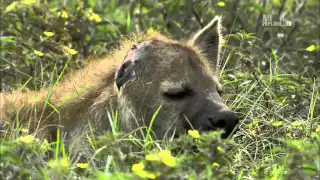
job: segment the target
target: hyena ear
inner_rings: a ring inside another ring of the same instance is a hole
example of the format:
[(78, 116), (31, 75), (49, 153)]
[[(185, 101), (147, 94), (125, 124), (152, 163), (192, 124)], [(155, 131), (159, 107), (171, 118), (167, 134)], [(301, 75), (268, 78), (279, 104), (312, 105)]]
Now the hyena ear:
[(220, 56), (219, 58), (221, 45), (223, 39), (220, 33), (221, 25), (221, 18), (220, 16), (216, 16), (215, 18), (196, 34), (194, 36), (191, 41), (191, 43), (199, 48), (208, 60), (212, 69), (217, 72), (220, 61)]
[(134, 70), (134, 64), (130, 61), (126, 61), (126, 62), (122, 64), (120, 68), (116, 71), (115, 78), (116, 85), (119, 91), (122, 86), (133, 78)]

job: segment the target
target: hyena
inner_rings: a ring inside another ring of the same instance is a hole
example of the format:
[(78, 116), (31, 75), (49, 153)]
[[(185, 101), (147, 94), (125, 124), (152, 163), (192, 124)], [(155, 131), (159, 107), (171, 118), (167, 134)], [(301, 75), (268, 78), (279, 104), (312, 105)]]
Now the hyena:
[(19, 120), (21, 126), (30, 130), (40, 137), (55, 139), (58, 127), (65, 137), (72, 142), (86, 133), (90, 129), (99, 134), (112, 129), (111, 112), (118, 112), (118, 126), (121, 131), (127, 132), (143, 126), (149, 127), (153, 115), (157, 110), (157, 114), (152, 123), (152, 130), (156, 138), (163, 138), (169, 130), (179, 135), (190, 129), (196, 129), (202, 131), (210, 131), (222, 129), (226, 132), (222, 135), (227, 138), (238, 123), (238, 116), (226, 106), (221, 97), (221, 87), (218, 76), (217, 67), (222, 42), (220, 17), (216, 17), (207, 25), (192, 37), (189, 41), (181, 42), (169, 39), (156, 32), (150, 35), (142, 35), (132, 40), (124, 41), (119, 49), (106, 58), (101, 60), (90, 61), (82, 70), (69, 74), (63, 81), (53, 88), (44, 88), (38, 91), (5, 93), (0, 93), (1, 124), (11, 119), (11, 125), (16, 123), (12, 121)]

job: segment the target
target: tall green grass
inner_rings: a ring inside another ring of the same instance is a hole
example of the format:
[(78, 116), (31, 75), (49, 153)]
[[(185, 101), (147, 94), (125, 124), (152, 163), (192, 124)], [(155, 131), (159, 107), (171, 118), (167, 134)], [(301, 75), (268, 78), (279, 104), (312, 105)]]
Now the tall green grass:
[[(18, 116), (4, 133), (0, 146), (0, 179), (7, 179), (136, 179), (280, 179), (320, 179), (320, 80), (316, 62), (319, 49), (316, 21), (318, 17), (318, 5), (316, 1), (287, 1), (283, 4), (279, 1), (256, 2), (229, 0), (224, 1), (226, 6), (217, 6), (218, 1), (178, 1), (155, 1), (158, 3), (131, 2), (126, 4), (121, 1), (86, 1), (83, 10), (73, 1), (50, 1), (49, 3), (28, 5), (22, 3), (6, 13), (6, 9), (13, 2), (4, 2), (0, 7), (5, 16), (0, 16), (3, 23), (1, 31), (5, 33), (1, 40), (1, 70), (5, 75), (3, 79), (4, 88), (22, 90), (35, 89), (44, 86), (55, 88), (70, 68), (78, 69), (82, 63), (81, 59), (89, 54), (104, 55), (120, 36), (134, 30), (140, 31), (150, 27), (161, 30), (168, 35), (181, 38), (197, 29), (217, 14), (223, 14), (225, 25), (229, 25), (227, 42), (223, 50), (223, 56), (219, 74), (223, 85), (227, 93), (224, 97), (229, 107), (240, 115), (241, 119), (239, 126), (240, 130), (234, 136), (224, 140), (220, 139), (221, 132), (200, 133), (200, 138), (187, 133), (176, 139), (170, 137), (163, 140), (157, 140), (153, 137), (152, 124), (148, 127), (142, 127), (126, 134), (119, 131), (119, 117), (117, 111), (111, 111), (108, 115), (112, 130), (101, 136), (96, 136), (89, 122), (89, 130), (85, 135), (89, 151), (84, 154), (82, 158), (73, 155), (77, 150), (72, 147), (67, 148), (59, 130), (58, 139), (54, 142), (38, 139), (28, 132), (26, 127), (21, 127)], [(256, 18), (268, 13), (276, 17), (286, 13), (289, 20), (300, 26), (272, 28), (259, 26)], [(90, 9), (99, 14), (103, 21), (95, 22), (85, 15)], [(72, 56), (61, 49), (66, 43), (78, 50), (78, 54)], [(46, 106), (59, 114), (59, 107), (54, 107), (49, 100), (52, 89), (49, 89)], [(69, 16), (68, 20), (57, 16), (57, 11), (67, 10)], [(43, 30), (56, 32), (54, 37), (47, 37), (43, 34)], [(43, 51), (43, 57), (35, 55), (34, 50)], [(157, 114), (161, 109), (161, 105), (150, 121), (154, 122)], [(60, 28), (64, 24), (72, 24), (68, 29)], [(80, 16), (84, 24), (75, 23)], [(300, 73), (299, 66), (308, 69)], [(74, 93), (65, 103), (78, 95)], [(283, 39), (277, 37), (278, 34), (285, 34)], [(79, 30), (81, 35), (76, 35)], [(308, 64), (309, 60), (314, 63)]]
[[(119, 119), (117, 112), (112, 112), (109, 117), (112, 127), (112, 131), (103, 136), (95, 136), (92, 129), (87, 134), (87, 140), (92, 150), (83, 160), (72, 157), (73, 149), (65, 149), (63, 137), (60, 137), (60, 131), (58, 131), (58, 139), (50, 144), (46, 141), (37, 139), (19, 127), (19, 119), (16, 119), (16, 123), (1, 141), (1, 167), (0, 176), (4, 179), (72, 179), (76, 178), (85, 179), (142, 179), (147, 178), (154, 179), (315, 179), (319, 178), (320, 147), (319, 88), (319, 78), (314, 79), (301, 77), (294, 74), (282, 74), (277, 64), (280, 58), (274, 55), (269, 74), (263, 74), (257, 70), (253, 70), (255, 75), (251, 73), (242, 73), (228, 74), (227, 70), (220, 74), (228, 94), (225, 98), (229, 106), (241, 116), (240, 129), (231, 139), (220, 140), (220, 132), (214, 132), (205, 134), (201, 133), (199, 138), (187, 134), (177, 139), (168, 138), (169, 142), (159, 142), (152, 138), (152, 123), (147, 127), (142, 127), (136, 131), (142, 132), (144, 136), (137, 136), (133, 133), (125, 134), (119, 132), (118, 123)], [(153, 122), (157, 114), (161, 109), (160, 105), (151, 121)], [(57, 81), (54, 85), (60, 85)]]

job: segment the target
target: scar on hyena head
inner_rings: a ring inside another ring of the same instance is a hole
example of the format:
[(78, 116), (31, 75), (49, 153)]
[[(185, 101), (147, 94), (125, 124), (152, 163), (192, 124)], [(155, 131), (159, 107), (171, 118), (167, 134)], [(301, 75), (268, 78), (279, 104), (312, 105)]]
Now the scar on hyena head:
[(134, 63), (136, 59), (136, 57), (134, 53), (134, 51), (139, 49), (141, 46), (134, 44), (133, 44), (127, 54), (124, 59), (123, 64), (120, 65), (118, 69), (121, 69), (124, 63), (128, 61), (131, 61), (129, 62)]
[(137, 63), (136, 62), (140, 59), (142, 59), (144, 55), (145, 55), (141, 49), (146, 45), (147, 45), (148, 42), (140, 42), (142, 43), (134, 44), (132, 45), (124, 59), (122, 64), (118, 67), (118, 71), (122, 72), (124, 68), (125, 70), (125, 67), (131, 64)]

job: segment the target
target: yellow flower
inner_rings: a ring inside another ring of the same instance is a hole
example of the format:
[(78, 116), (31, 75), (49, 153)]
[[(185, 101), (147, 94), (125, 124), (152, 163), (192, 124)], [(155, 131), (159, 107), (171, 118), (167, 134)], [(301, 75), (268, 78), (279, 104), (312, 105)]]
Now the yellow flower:
[(35, 1), (37, 0), (22, 0), (22, 3), (26, 5), (31, 5), (37, 2)]
[(46, 36), (50, 37), (54, 35), (54, 33), (52, 32), (45, 31), (43, 32)]
[(169, 150), (163, 150), (159, 152), (158, 153), (159, 157), (162, 158), (168, 156), (172, 156), (171, 153), (171, 151)]
[(197, 138), (195, 139), (200, 138), (200, 136), (199, 131), (195, 130), (188, 130), (188, 134), (194, 138)]
[(66, 160), (65, 158), (61, 160), (60, 163), (61, 167), (64, 168), (68, 168), (69, 167), (69, 163), (67, 159)]
[(169, 150), (162, 150), (164, 151), (160, 151), (158, 154), (161, 159), (162, 162), (168, 166), (173, 167), (175, 167), (177, 165), (176, 160), (176, 158), (171, 155), (171, 151)]
[(218, 152), (223, 153), (225, 152), (223, 148), (219, 146), (217, 148)]
[(221, 1), (217, 3), (218, 6), (223, 7), (225, 6), (225, 3)]
[(16, 1), (12, 3), (8, 6), (7, 7), (5, 11), (5, 12), (9, 12), (13, 10), (13, 8), (14, 10), (18, 2)]
[(139, 171), (135, 172), (136, 175), (142, 178), (156, 179), (154, 178), (156, 178), (156, 174), (143, 170), (141, 171)]
[(315, 131), (315, 132), (319, 133), (320, 131), (320, 125), (318, 125)]
[(92, 9), (89, 9), (87, 13), (86, 14), (86, 15), (90, 21), (94, 21), (93, 20), (97, 22), (101, 22), (102, 21), (101, 17), (97, 14), (93, 12), (92, 13)]
[(255, 136), (257, 135), (256, 130), (252, 129), (254, 130), (250, 129), (248, 131), (250, 135)]
[(67, 19), (68, 17), (68, 13), (65, 11), (60, 12), (60, 10), (57, 14), (57, 15), (62, 17), (63, 18)]
[(154, 154), (148, 154), (150, 155), (146, 155), (145, 159), (146, 157), (146, 160), (151, 161), (160, 161), (161, 160), (159, 156)]
[(21, 132), (26, 133), (28, 133), (29, 130), (26, 128), (21, 128)]
[(132, 171), (138, 176), (142, 178), (145, 178), (154, 179), (158, 176), (155, 174), (144, 170), (145, 165), (141, 162), (137, 164), (134, 164), (132, 167)]
[(22, 136), (18, 139), (21, 141), (27, 144), (31, 143), (35, 140), (34, 136), (30, 135), (25, 135), (27, 136)]
[(97, 22), (101, 22), (102, 21), (101, 17), (97, 14), (95, 13), (91, 13), (91, 20), (95, 20)]
[(143, 170), (145, 166), (143, 166), (145, 165), (141, 162), (137, 164), (133, 164), (132, 169), (132, 171), (136, 172), (141, 171)]
[(306, 47), (306, 51), (312, 52), (313, 51), (317, 48), (316, 47), (315, 45), (313, 45), (309, 46), (307, 49)]
[(50, 146), (47, 140), (45, 138), (42, 144), (41, 143), (40, 149), (45, 151), (46, 150), (50, 149)]
[(136, 171), (135, 174), (142, 178), (147, 178), (148, 173), (147, 172), (147, 171), (142, 170), (140, 171)]
[(212, 164), (212, 167), (219, 167), (221, 165), (219, 163), (215, 162)]
[(155, 179), (156, 177), (157, 176), (153, 173), (148, 173), (147, 176), (149, 179)]
[(63, 47), (69, 54), (74, 55), (78, 53), (79, 52), (74, 49), (67, 47), (69, 46), (65, 46)]
[(150, 35), (154, 33), (154, 29), (152, 28), (150, 28), (147, 30), (147, 34)]
[(272, 176), (270, 180), (277, 180), (278, 179), (277, 176), (273, 176), (273, 178)]
[(295, 127), (298, 127), (304, 124), (304, 121), (300, 120), (298, 120), (291, 123), (291, 125)]
[(43, 56), (44, 55), (43, 52), (35, 50), (34, 49), (34, 54), (36, 54), (38, 56)]
[(291, 133), (286, 133), (286, 137), (290, 139), (293, 139), (293, 135), (292, 137)]
[(277, 127), (279, 127), (283, 125), (283, 122), (279, 121), (272, 123), (272, 126)]
[(69, 163), (67, 159), (65, 158), (58, 160), (50, 160), (48, 163), (48, 165), (52, 168), (57, 168), (68, 169), (69, 167)]
[(177, 163), (176, 162), (176, 158), (172, 156), (166, 156), (161, 159), (163, 163), (167, 165), (167, 166), (174, 167), (175, 167)]
[(56, 160), (51, 160), (48, 162), (48, 166), (52, 168), (54, 168), (58, 165), (57, 164)]
[(87, 163), (77, 163), (77, 165), (76, 163), (77, 167), (82, 168), (80, 169), (84, 169), (87, 168), (89, 164)]

